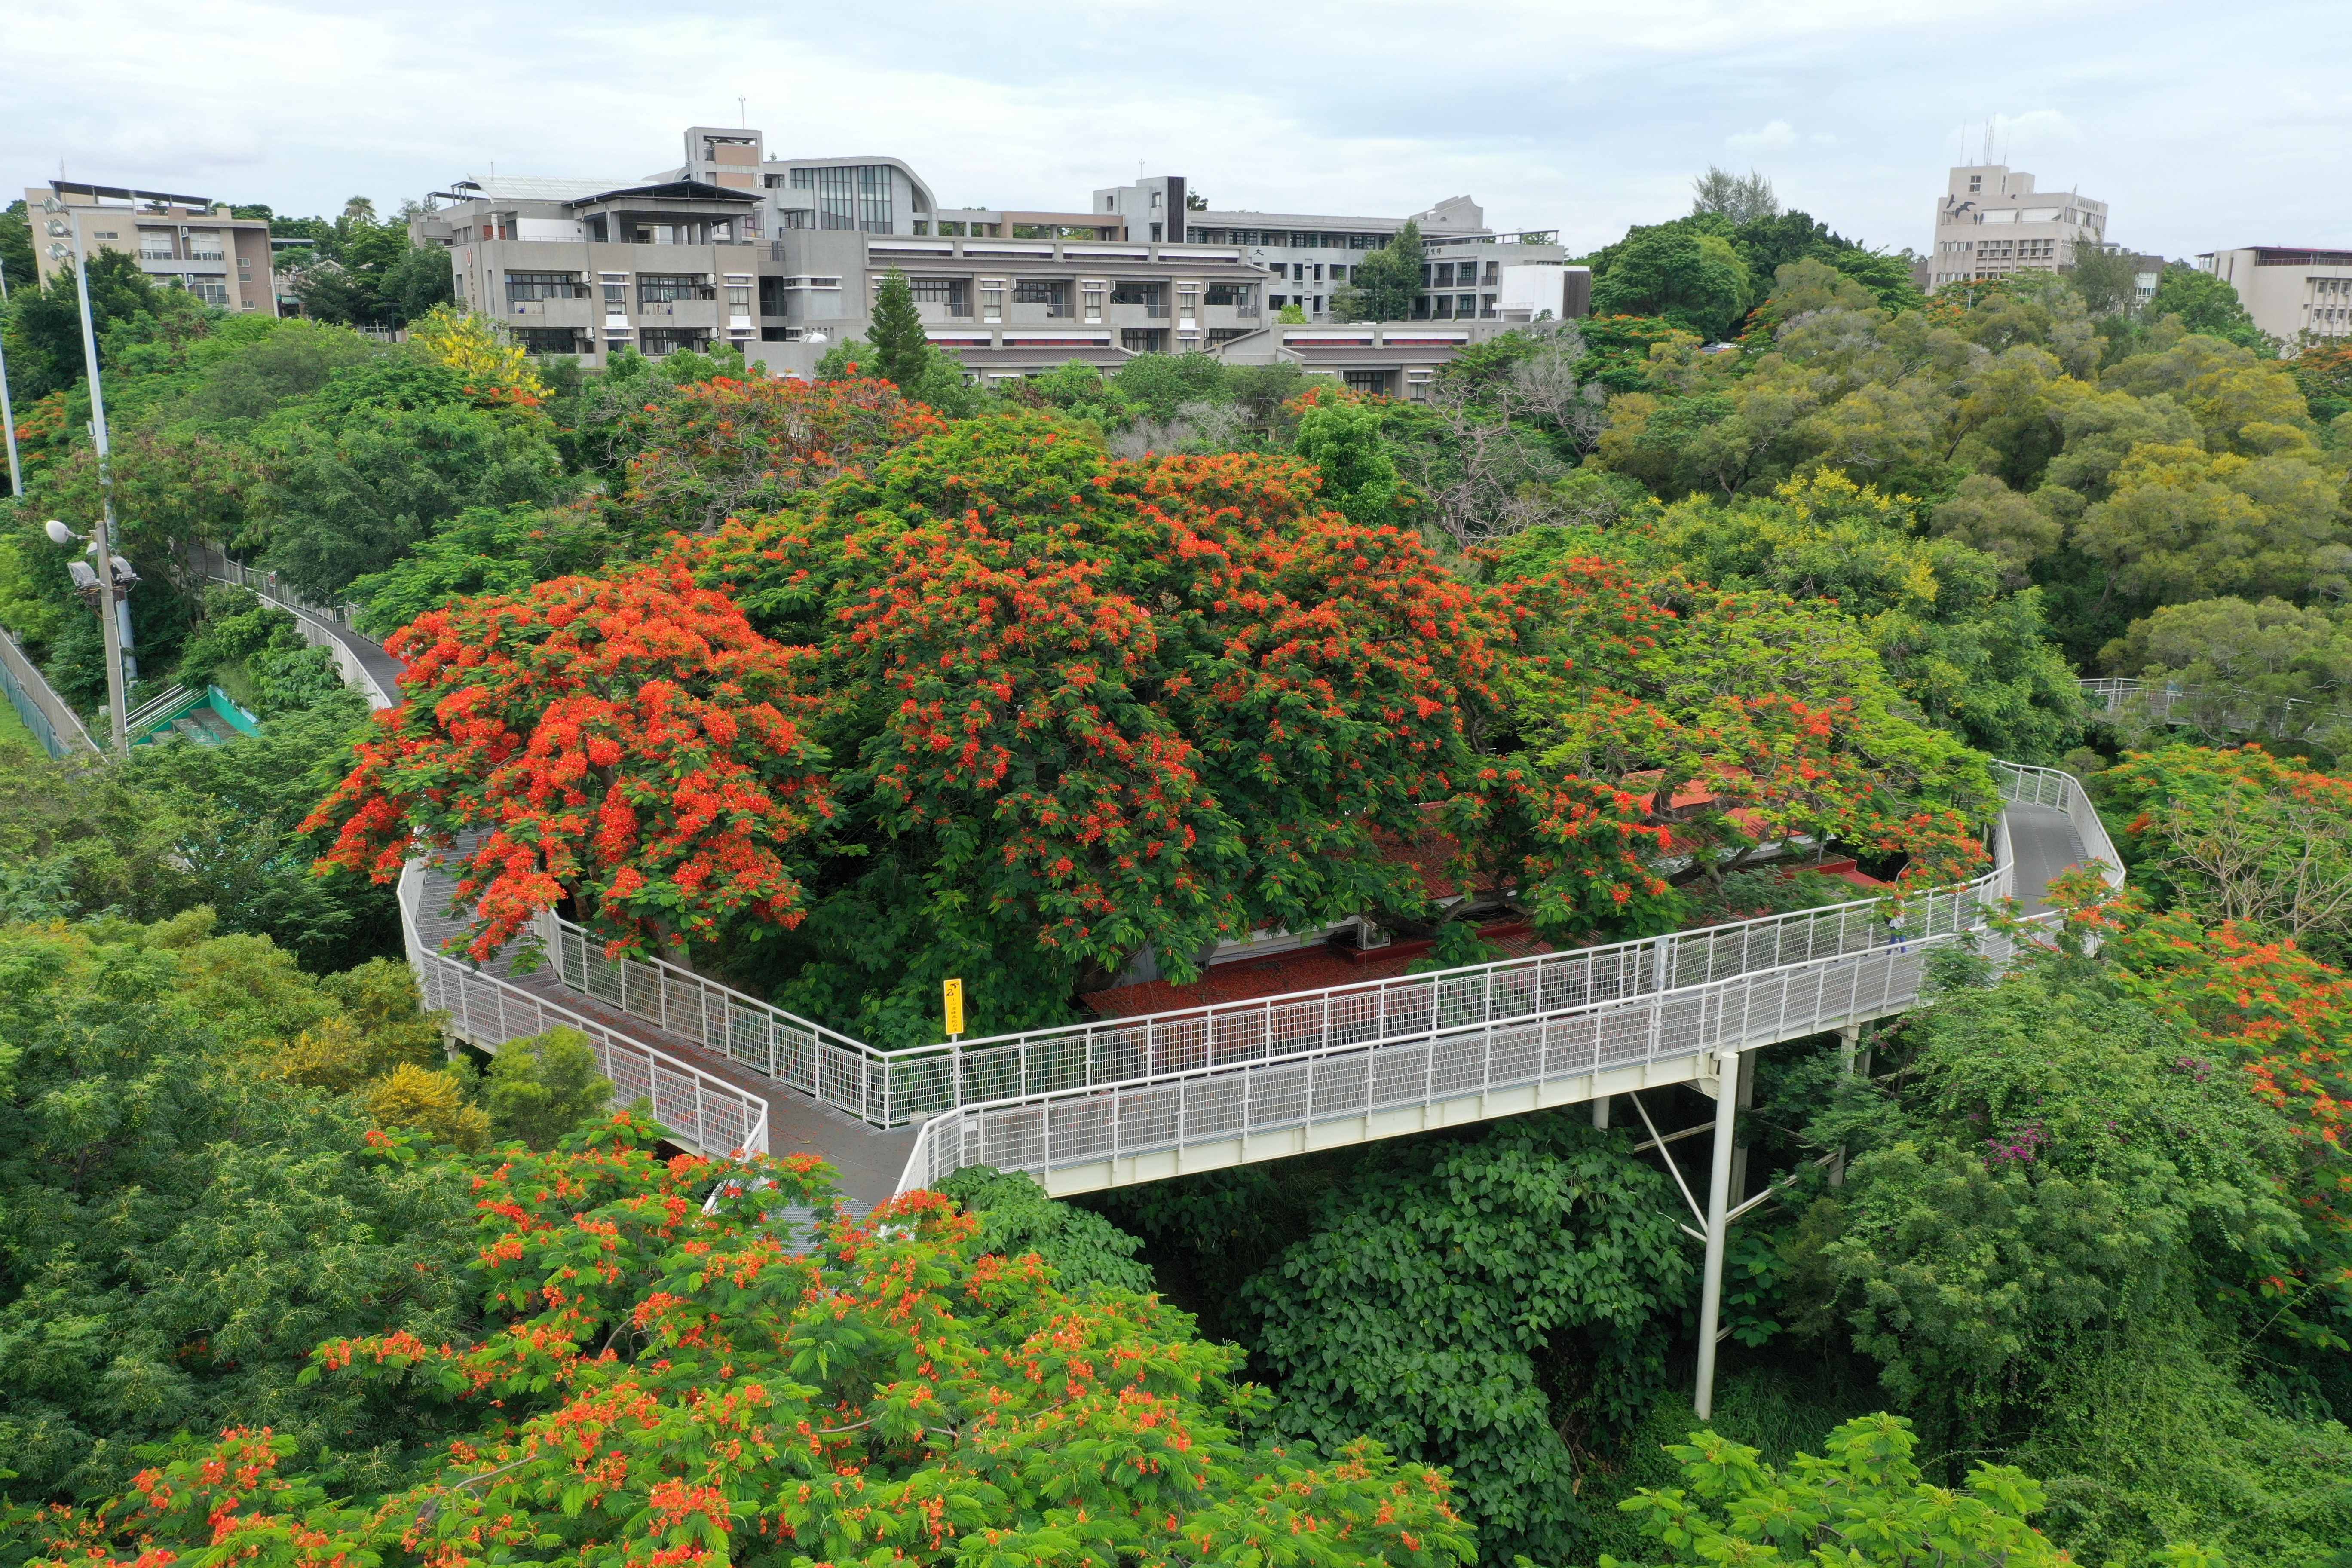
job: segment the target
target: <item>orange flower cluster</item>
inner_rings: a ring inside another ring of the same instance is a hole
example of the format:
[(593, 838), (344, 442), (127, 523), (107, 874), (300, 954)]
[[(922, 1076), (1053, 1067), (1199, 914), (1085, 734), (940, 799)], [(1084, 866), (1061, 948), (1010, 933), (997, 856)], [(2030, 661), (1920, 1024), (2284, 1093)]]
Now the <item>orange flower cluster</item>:
[[(312, 1479), (284, 1476), (291, 1441), (236, 1429), (147, 1473), (121, 1499), (46, 1519), (36, 1554), (43, 1568), (163, 1568), (182, 1556), (257, 1568), (358, 1568), (387, 1559), (462, 1568), (529, 1559), (664, 1568), (741, 1562), (893, 1562), (926, 1568), (975, 1562), (1191, 1560), (1454, 1568), (1473, 1556), (1445, 1478), (1360, 1444), (1320, 1466), (1243, 1444), (1233, 1428), (1263, 1397), (1237, 1384), (1240, 1352), (1192, 1338), (1188, 1320), (1147, 1297), (1108, 1290), (1063, 1295), (1038, 1258), (983, 1255), (975, 1220), (938, 1194), (908, 1194), (857, 1223), (835, 1215), (798, 1252), (777, 1210), (833, 1203), (824, 1168), (803, 1162), (664, 1162), (648, 1152), (653, 1129), (622, 1121), (583, 1150), (523, 1157), (482, 1179), (487, 1331), (478, 1344), (435, 1347), (408, 1333), (323, 1346), (311, 1371), (416, 1404), (422, 1423), (463, 1428), (417, 1484), (383, 1496), (330, 1499)], [(595, 1306), (547, 1297), (593, 1251), (622, 1282)], [(708, 1214), (698, 1198), (716, 1182), (722, 1195)]]
[(733, 918), (788, 927), (803, 916), (803, 889), (788, 857), (832, 806), (802, 721), (809, 702), (797, 692), (798, 655), (757, 635), (727, 595), (697, 586), (680, 564), (632, 568), (607, 578), (561, 578), (519, 596), (464, 601), (421, 617), (387, 645), (406, 660), (403, 706), (378, 716), (378, 734), (357, 748), (358, 765), (308, 820), (337, 834), (325, 860), (390, 880), (420, 844), (456, 858), (461, 902), (478, 910), (467, 952), (485, 959), (568, 895), (593, 912), (625, 949), (658, 931), (695, 935)]

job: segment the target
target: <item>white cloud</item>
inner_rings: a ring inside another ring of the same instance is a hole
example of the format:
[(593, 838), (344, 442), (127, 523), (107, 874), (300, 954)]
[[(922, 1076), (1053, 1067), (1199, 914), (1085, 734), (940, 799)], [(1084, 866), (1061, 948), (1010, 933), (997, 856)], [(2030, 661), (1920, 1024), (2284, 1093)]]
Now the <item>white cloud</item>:
[(1757, 131), (1736, 132), (1725, 138), (1726, 145), (1738, 152), (1748, 153), (1783, 151), (1797, 144), (1799, 136), (1787, 121), (1775, 119)]
[[(1634, 8), (1579, 0), (1263, 5), (1257, 0), (1032, 0), (1008, 31), (1003, 8), (906, 0), (839, 28), (806, 6), (724, 0), (685, 13), (627, 0), (476, 0), (463, 7), (394, 0), (0, 0), (8, 86), (0, 91), (0, 194), (50, 176), (63, 155), (73, 175), (331, 213), (357, 192), (387, 207), (470, 171), (635, 177), (676, 161), (683, 125), (733, 122), (738, 93), (779, 153), (889, 153), (908, 159), (945, 202), (1063, 208), (1137, 169), (1183, 173), (1219, 207), (1393, 215), (1469, 192), (1499, 226), (1555, 227), (1581, 249), (1685, 207), (1688, 178), (1713, 163), (1755, 163), (1791, 203), (1871, 243), (1925, 247), (1946, 164), (1980, 146), (1983, 123), (2042, 180), (2109, 201), (2116, 237), (2179, 255), (2291, 231), (2305, 245), (2352, 245), (2352, 212), (2334, 195), (2335, 149), (2352, 142), (2352, 98), (2326, 50), (2280, 58), (2278, 37), (2343, 35), (2342, 0), (2244, 0), (2225, 29), (2186, 0), (2139, 0), (2118, 28), (2122, 0), (1980, 0), (1963, 14), (1865, 0), (1660, 0)], [(1502, 48), (1460, 47), (1471, 24)], [(1215, 47), (1170, 49), (1171, 37), (1214, 40)]]

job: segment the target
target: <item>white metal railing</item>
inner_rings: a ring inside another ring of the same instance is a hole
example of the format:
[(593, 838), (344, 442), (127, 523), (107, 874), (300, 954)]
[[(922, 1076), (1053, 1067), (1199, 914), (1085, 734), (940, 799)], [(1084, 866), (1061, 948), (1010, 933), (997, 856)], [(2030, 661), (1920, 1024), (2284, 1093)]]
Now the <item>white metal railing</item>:
[(192, 689), (176, 683), (130, 713), (126, 720), (126, 730), (133, 738), (172, 709), (188, 701), (197, 695)]
[[(1803, 913), (1816, 920), (1860, 908), (1879, 916), (1862, 944), (1718, 977), (1687, 980), (1679, 959), (1685, 946), (1737, 929), (1717, 928), (1618, 946), (1618, 952), (1648, 950), (1650, 985), (1554, 1009), (1539, 984), (1515, 1011), (1497, 1012), (1489, 988), (1484, 1017), (1449, 1018), (1437, 1005), (1402, 1029), (1349, 1039), (1328, 1026), (1301, 1032), (1287, 1047), (1187, 1064), (1174, 1071), (1136, 1070), (1121, 1082), (1080, 1084), (961, 1105), (925, 1121), (898, 1189), (929, 1186), (956, 1169), (978, 1163), (1034, 1172), (1269, 1132), (1666, 1060), (1688, 1063), (1714, 1051), (1768, 1044), (1902, 1010), (1920, 1000), (1929, 952), (1982, 927), (1979, 915), (2011, 889), (2011, 829), (2004, 822), (1995, 828), (1996, 868), (1962, 888), (1927, 897), (1925, 919), (1886, 920), (1877, 901)], [(2005, 801), (2063, 810), (2086, 861), (2099, 862), (2111, 886), (2122, 882), (2119, 858), (2079, 782), (2058, 771), (2005, 763), (1997, 766)], [(1409, 978), (1442, 1005), (1444, 983), (1542, 963), (1523, 962)], [(1255, 1005), (1265, 1013), (1319, 999), (1312, 994)], [(2004, 938), (1987, 943), (1996, 957), (2007, 955)]]
[[(348, 605), (340, 610), (316, 605), (281, 585), (276, 574), (247, 566), (210, 545), (199, 543), (190, 547), (201, 573), (209, 579), (247, 588), (268, 604), (291, 615), (306, 642), (329, 650), (346, 683), (364, 692), (373, 708), (397, 707), (398, 692), (387, 689), (348, 643), (345, 637), (355, 606)], [(380, 643), (362, 637), (372, 647), (380, 647)]]
[(2183, 687), (2174, 683), (2154, 688), (2135, 678), (2079, 679), (2078, 685), (2085, 700), (2110, 716), (2138, 710), (2155, 724), (2185, 723), (2203, 720), (2237, 732), (2264, 729), (2280, 735), (2306, 733), (2323, 720), (2352, 718), (2352, 713), (2309, 700), (2271, 696), (2232, 688)]
[(620, 1102), (646, 1099), (657, 1121), (708, 1154), (767, 1152), (769, 1108), (763, 1098), (619, 1031), (436, 950), (419, 934), (418, 915), (425, 873), (422, 864), (412, 861), (399, 879), (398, 895), (405, 948), (427, 1011), (445, 1014), (453, 1031), (479, 1046), (491, 1048), (562, 1025), (586, 1036)]
[[(1996, 868), (1968, 883), (1894, 900), (1877, 898), (1623, 942), (1159, 1014), (1069, 1025), (948, 1044), (884, 1050), (664, 961), (606, 958), (600, 938), (570, 921), (545, 916), (541, 930), (563, 984), (878, 1127), (900, 1126), (960, 1106), (1048, 1096), (1234, 1067), (1608, 1005), (1977, 929), (1990, 906), (2011, 892), (2005, 841), (1996, 840)], [(2004, 801), (2066, 807), (2088, 855), (2117, 863), (2076, 781), (2053, 770), (2001, 763), (1997, 768)]]
[(576, 923), (551, 914), (542, 915), (540, 931), (559, 978), (568, 988), (634, 1016), (778, 1082), (878, 1126), (894, 1125), (888, 1089), (890, 1054), (663, 960), (612, 959), (604, 955), (603, 941)]
[(69, 703), (58, 694), (12, 634), (0, 628), (0, 691), (52, 758), (60, 758), (76, 753), (103, 757), (107, 754), (94, 741)]

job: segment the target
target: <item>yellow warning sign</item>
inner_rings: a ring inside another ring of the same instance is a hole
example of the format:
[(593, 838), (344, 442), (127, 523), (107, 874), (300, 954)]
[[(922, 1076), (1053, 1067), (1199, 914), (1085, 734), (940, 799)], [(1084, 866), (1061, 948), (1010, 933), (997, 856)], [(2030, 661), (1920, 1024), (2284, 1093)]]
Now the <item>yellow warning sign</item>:
[(946, 1031), (951, 1037), (960, 1036), (965, 1029), (963, 984), (960, 978), (949, 978), (944, 983), (944, 1003)]

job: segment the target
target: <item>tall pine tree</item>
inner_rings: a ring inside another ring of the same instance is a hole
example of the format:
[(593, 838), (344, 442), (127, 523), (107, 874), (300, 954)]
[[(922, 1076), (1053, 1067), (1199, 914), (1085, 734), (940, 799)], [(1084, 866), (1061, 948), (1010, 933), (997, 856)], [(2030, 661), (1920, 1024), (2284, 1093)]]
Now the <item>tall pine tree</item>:
[(887, 271), (877, 293), (867, 336), (875, 350), (878, 374), (909, 394), (922, 384), (935, 353), (929, 342), (907, 277), (894, 267)]

